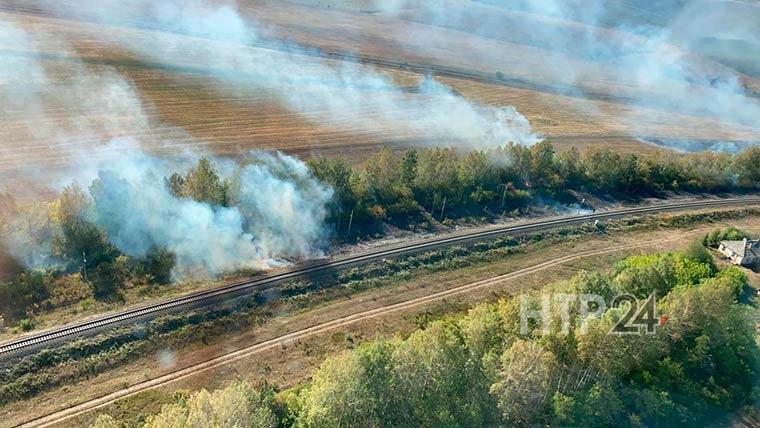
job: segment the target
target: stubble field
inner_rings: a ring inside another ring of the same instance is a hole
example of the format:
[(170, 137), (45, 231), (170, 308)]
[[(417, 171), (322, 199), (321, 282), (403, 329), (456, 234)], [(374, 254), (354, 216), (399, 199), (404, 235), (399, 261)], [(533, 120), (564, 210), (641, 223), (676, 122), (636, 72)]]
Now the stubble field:
[[(346, 113), (345, 119), (331, 110), (298, 112), (283, 103), (281, 95), (251, 83), (258, 78), (233, 61), (210, 65), (199, 56), (222, 47), (217, 41), (125, 25), (96, 23), (93, 17), (55, 15), (20, 1), (5, 1), (0, 19), (16, 23), (30, 33), (44, 33), (54, 40), (65, 40), (65, 49), (49, 45), (36, 53), (0, 40), (0, 59), (12, 60), (31, 56), (44, 65), (49, 81), (36, 83), (41, 94), (53, 92), (56, 85), (84, 69), (96, 77), (116, 73), (134, 91), (137, 108), (99, 108), (95, 115), (90, 108), (79, 111), (51, 102), (36, 110), (6, 108), (0, 116), (4, 137), (0, 147), (0, 179), (21, 181), (30, 175), (53, 174), (83, 156), (123, 156), (123, 151), (93, 150), (119, 138), (137, 139), (142, 148), (165, 157), (199, 150), (230, 156), (255, 149), (280, 150), (302, 156), (342, 156), (358, 162), (384, 145), (397, 149), (422, 145), (445, 145), (458, 143), (400, 120), (376, 117), (370, 100), (366, 109)], [(453, 92), (475, 103), (500, 107), (512, 105), (529, 120), (534, 130), (563, 147), (607, 146), (624, 152), (653, 150), (639, 138), (759, 142), (760, 128), (694, 114), (683, 114), (658, 106), (634, 103), (619, 94), (640, 90), (617, 78), (614, 64), (602, 64), (543, 46), (540, 38), (509, 38), (500, 33), (489, 37), (460, 30), (456, 25), (430, 25), (426, 16), (412, 8), (394, 17), (373, 12), (360, 2), (278, 2), (246, 1), (237, 3), (242, 15), (258, 23), (264, 46), (267, 40), (278, 39), (310, 48), (303, 61), (316, 61), (337, 69), (354, 60), (368, 64), (350, 65), (363, 71), (369, 69), (393, 81), (412, 100), (427, 96), (418, 92), (418, 85), (427, 75), (450, 87)], [(150, 60), (124, 48), (125, 42), (148, 40), (169, 46), (191, 43), (198, 47), (198, 58), (183, 56)], [(496, 11), (498, 19), (520, 20), (557, 27), (579, 26), (551, 18), (538, 18), (515, 12)], [(75, 93), (85, 101), (108, 89), (99, 78), (79, 83)], [(51, 144), (49, 133), (37, 129), (80, 129), (81, 115), (86, 114), (87, 132), (68, 133)], [(254, 59), (257, 54), (272, 54), (267, 47), (243, 47)], [(303, 97), (320, 95), (310, 82), (303, 82)], [(742, 75), (744, 87), (754, 91), (759, 87), (756, 79)], [(377, 88), (350, 95), (373, 100)], [(415, 111), (392, 112), (392, 118), (415, 117)], [(572, 79), (581, 82), (580, 92), (566, 89)], [(631, 37), (600, 28), (610, 37)], [(725, 66), (704, 60), (718, 72)], [(575, 69), (574, 76), (564, 75), (563, 68)]]

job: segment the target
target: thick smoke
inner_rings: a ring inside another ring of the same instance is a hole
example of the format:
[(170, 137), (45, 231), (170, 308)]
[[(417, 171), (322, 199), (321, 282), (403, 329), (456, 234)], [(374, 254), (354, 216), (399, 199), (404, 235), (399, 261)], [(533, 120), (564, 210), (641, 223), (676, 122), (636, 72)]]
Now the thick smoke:
[[(44, 58), (46, 50), (66, 54), (66, 46), (40, 31), (30, 33), (14, 22), (0, 22), (0, 34), (4, 48), (19, 50), (0, 63), (0, 90), (5, 98), (0, 110), (2, 123), (25, 136), (12, 144), (5, 141), (1, 150), (6, 167), (29, 168), (26, 176), (36, 184), (50, 184), (57, 190), (74, 181), (86, 186), (95, 180), (90, 189), (95, 203), (86, 218), (102, 228), (113, 245), (127, 255), (140, 258), (156, 247), (166, 248), (177, 256), (176, 274), (180, 276), (197, 272), (214, 275), (240, 268), (265, 269), (287, 259), (316, 256), (322, 246), (327, 205), (333, 192), (311, 177), (305, 164), (282, 154), (251, 153), (246, 157), (248, 164), (241, 168), (229, 160), (215, 159), (221, 175), (235, 181), (235, 208), (219, 207), (172, 195), (164, 183), (164, 177), (186, 170), (202, 153), (186, 153), (171, 160), (161, 159), (144, 151), (142, 146), (156, 139), (152, 131), (158, 124), (146, 111), (131, 83), (113, 69), (101, 68), (94, 70), (75, 60), (67, 64), (63, 72), (54, 69)], [(13, 217), (7, 234), (0, 238), (16, 259), (29, 267), (43, 267), (56, 264), (50, 242), (59, 232), (51, 222), (48, 204), (39, 204), (25, 213), (23, 221)], [(30, 160), (39, 158), (38, 150), (42, 150), (63, 168), (51, 176), (36, 171)], [(12, 191), (9, 180), (3, 180), (3, 186)], [(171, 145), (172, 140), (157, 143)]]
[(123, 253), (136, 257), (144, 257), (152, 248), (161, 247), (171, 250), (177, 257), (176, 274), (181, 275), (200, 272), (213, 275), (241, 268), (267, 269), (285, 258), (311, 257), (317, 254), (325, 236), (324, 221), (332, 192), (311, 177), (305, 164), (293, 158), (280, 154), (274, 156), (262, 153), (252, 153), (253, 162), (240, 170), (238, 194), (234, 195), (239, 207), (227, 208), (176, 197), (170, 193), (162, 178), (173, 168), (164, 161), (139, 153), (128, 160), (109, 162), (101, 166), (97, 182), (93, 185), (94, 207), (94, 222), (104, 229), (112, 243)]
[[(163, 178), (174, 172), (182, 173), (189, 165), (188, 161), (177, 162), (157, 158), (143, 152), (133, 143), (121, 140), (103, 149), (112, 152), (129, 151), (130, 156), (122, 158), (103, 157), (95, 164), (96, 177), (89, 190), (93, 198), (92, 211), (86, 213), (87, 218), (102, 229), (111, 243), (121, 252), (135, 258), (142, 258), (155, 248), (169, 249), (176, 257), (175, 277), (196, 275), (213, 276), (243, 268), (262, 270), (279, 265), (289, 260), (319, 256), (326, 241), (327, 233), (324, 222), (333, 191), (314, 179), (303, 162), (280, 153), (273, 155), (254, 151), (246, 157), (247, 165), (231, 168), (224, 159), (214, 159), (214, 163), (229, 171), (227, 178), (236, 183), (232, 197), (237, 206), (223, 207), (175, 196), (169, 190)], [(44, 218), (49, 215), (42, 206), (40, 210), (28, 212), (24, 220), (13, 218), (8, 234), (1, 238), (14, 257), (28, 267), (40, 268), (59, 264), (52, 254), (49, 235), (58, 233)]]
[[(105, 22), (176, 32), (174, 36), (163, 33), (154, 37), (112, 38), (111, 42), (126, 48), (148, 60), (176, 66), (200, 67), (209, 72), (227, 89), (233, 87), (235, 91), (267, 91), (278, 97), (285, 106), (311, 120), (336, 126), (349, 124), (362, 129), (386, 129), (391, 127), (398, 131), (407, 131), (425, 139), (450, 142), (467, 147), (492, 147), (502, 145), (509, 141), (529, 145), (540, 140), (531, 130), (527, 120), (511, 106), (495, 107), (471, 103), (442, 84), (424, 81), (412, 91), (401, 88), (389, 77), (364, 67), (344, 62), (329, 62), (298, 46), (268, 41), (262, 47), (254, 24), (246, 21), (237, 13), (233, 5), (217, 6), (204, 1), (181, 2), (175, 1), (160, 2), (103, 0), (95, 2), (79, 2), (75, 5), (46, 5), (57, 12), (90, 16)], [(103, 39), (108, 35), (97, 34)]]
[(256, 153), (254, 162), (244, 167), (238, 178), (240, 183), (236, 199), (240, 209), (247, 220), (248, 231), (255, 236), (256, 245), (266, 254), (275, 254), (286, 257), (303, 258), (317, 254), (325, 234), (324, 221), (327, 215), (327, 206), (332, 198), (332, 190), (326, 188), (311, 176), (306, 165), (299, 160), (280, 153), (273, 155), (262, 153)]

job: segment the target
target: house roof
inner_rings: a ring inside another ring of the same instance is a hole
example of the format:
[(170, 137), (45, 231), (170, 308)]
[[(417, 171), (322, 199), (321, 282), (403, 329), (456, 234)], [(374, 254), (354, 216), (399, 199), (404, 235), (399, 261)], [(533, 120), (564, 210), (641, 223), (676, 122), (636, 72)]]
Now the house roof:
[(744, 240), (740, 241), (723, 241), (720, 243), (738, 255), (742, 257), (748, 256), (756, 257), (760, 258), (760, 240)]
[(753, 241), (749, 241), (746, 251), (746, 255), (748, 255), (756, 259), (760, 259), (760, 240), (757, 240)]

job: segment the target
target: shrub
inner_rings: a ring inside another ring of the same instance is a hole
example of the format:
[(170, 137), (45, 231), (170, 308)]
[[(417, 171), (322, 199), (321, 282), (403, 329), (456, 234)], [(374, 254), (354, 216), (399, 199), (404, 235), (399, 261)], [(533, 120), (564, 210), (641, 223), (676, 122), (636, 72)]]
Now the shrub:
[(717, 229), (707, 234), (704, 239), (703, 242), (705, 246), (710, 247), (717, 248), (722, 240), (737, 241), (747, 238), (751, 238), (750, 234), (734, 227), (730, 227), (725, 230)]
[(7, 322), (12, 322), (20, 319), (26, 316), (29, 310), (36, 304), (48, 297), (48, 291), (44, 282), (45, 276), (43, 272), (36, 271), (22, 273), (11, 281), (5, 282), (0, 282), (0, 313)]
[(24, 318), (26, 319), (22, 319), (19, 323), (19, 327), (22, 331), (27, 332), (33, 330), (34, 326), (33, 320), (30, 318)]
[(176, 256), (172, 252), (165, 248), (154, 248), (147, 256), (143, 264), (143, 268), (146, 274), (149, 275), (153, 282), (160, 284), (167, 284), (171, 282), (172, 278), (172, 271), (176, 263)]
[(92, 273), (91, 271), (89, 279), (93, 289), (93, 293), (96, 298), (106, 300), (111, 299), (117, 296), (119, 290), (123, 284), (122, 273), (114, 262), (110, 262), (108, 263), (101, 263)]

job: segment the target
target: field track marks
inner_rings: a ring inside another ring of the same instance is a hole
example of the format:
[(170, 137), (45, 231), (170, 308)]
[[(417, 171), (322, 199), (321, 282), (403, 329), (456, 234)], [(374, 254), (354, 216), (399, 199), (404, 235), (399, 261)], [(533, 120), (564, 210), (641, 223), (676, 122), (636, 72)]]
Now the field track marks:
[(503, 281), (516, 279), (552, 267), (580, 259), (624, 250), (628, 250), (679, 239), (678, 236), (664, 240), (661, 239), (609, 247), (599, 250), (590, 250), (552, 260), (505, 274), (474, 282), (402, 302), (353, 314), (290, 333), (187, 367), (106, 395), (31, 421), (18, 426), (23, 428), (32, 427), (45, 427), (52, 426), (88, 412), (104, 407), (117, 400), (160, 387), (236, 361), (286, 344), (298, 340), (364, 320), (410, 308), (445, 298), (497, 285)]

